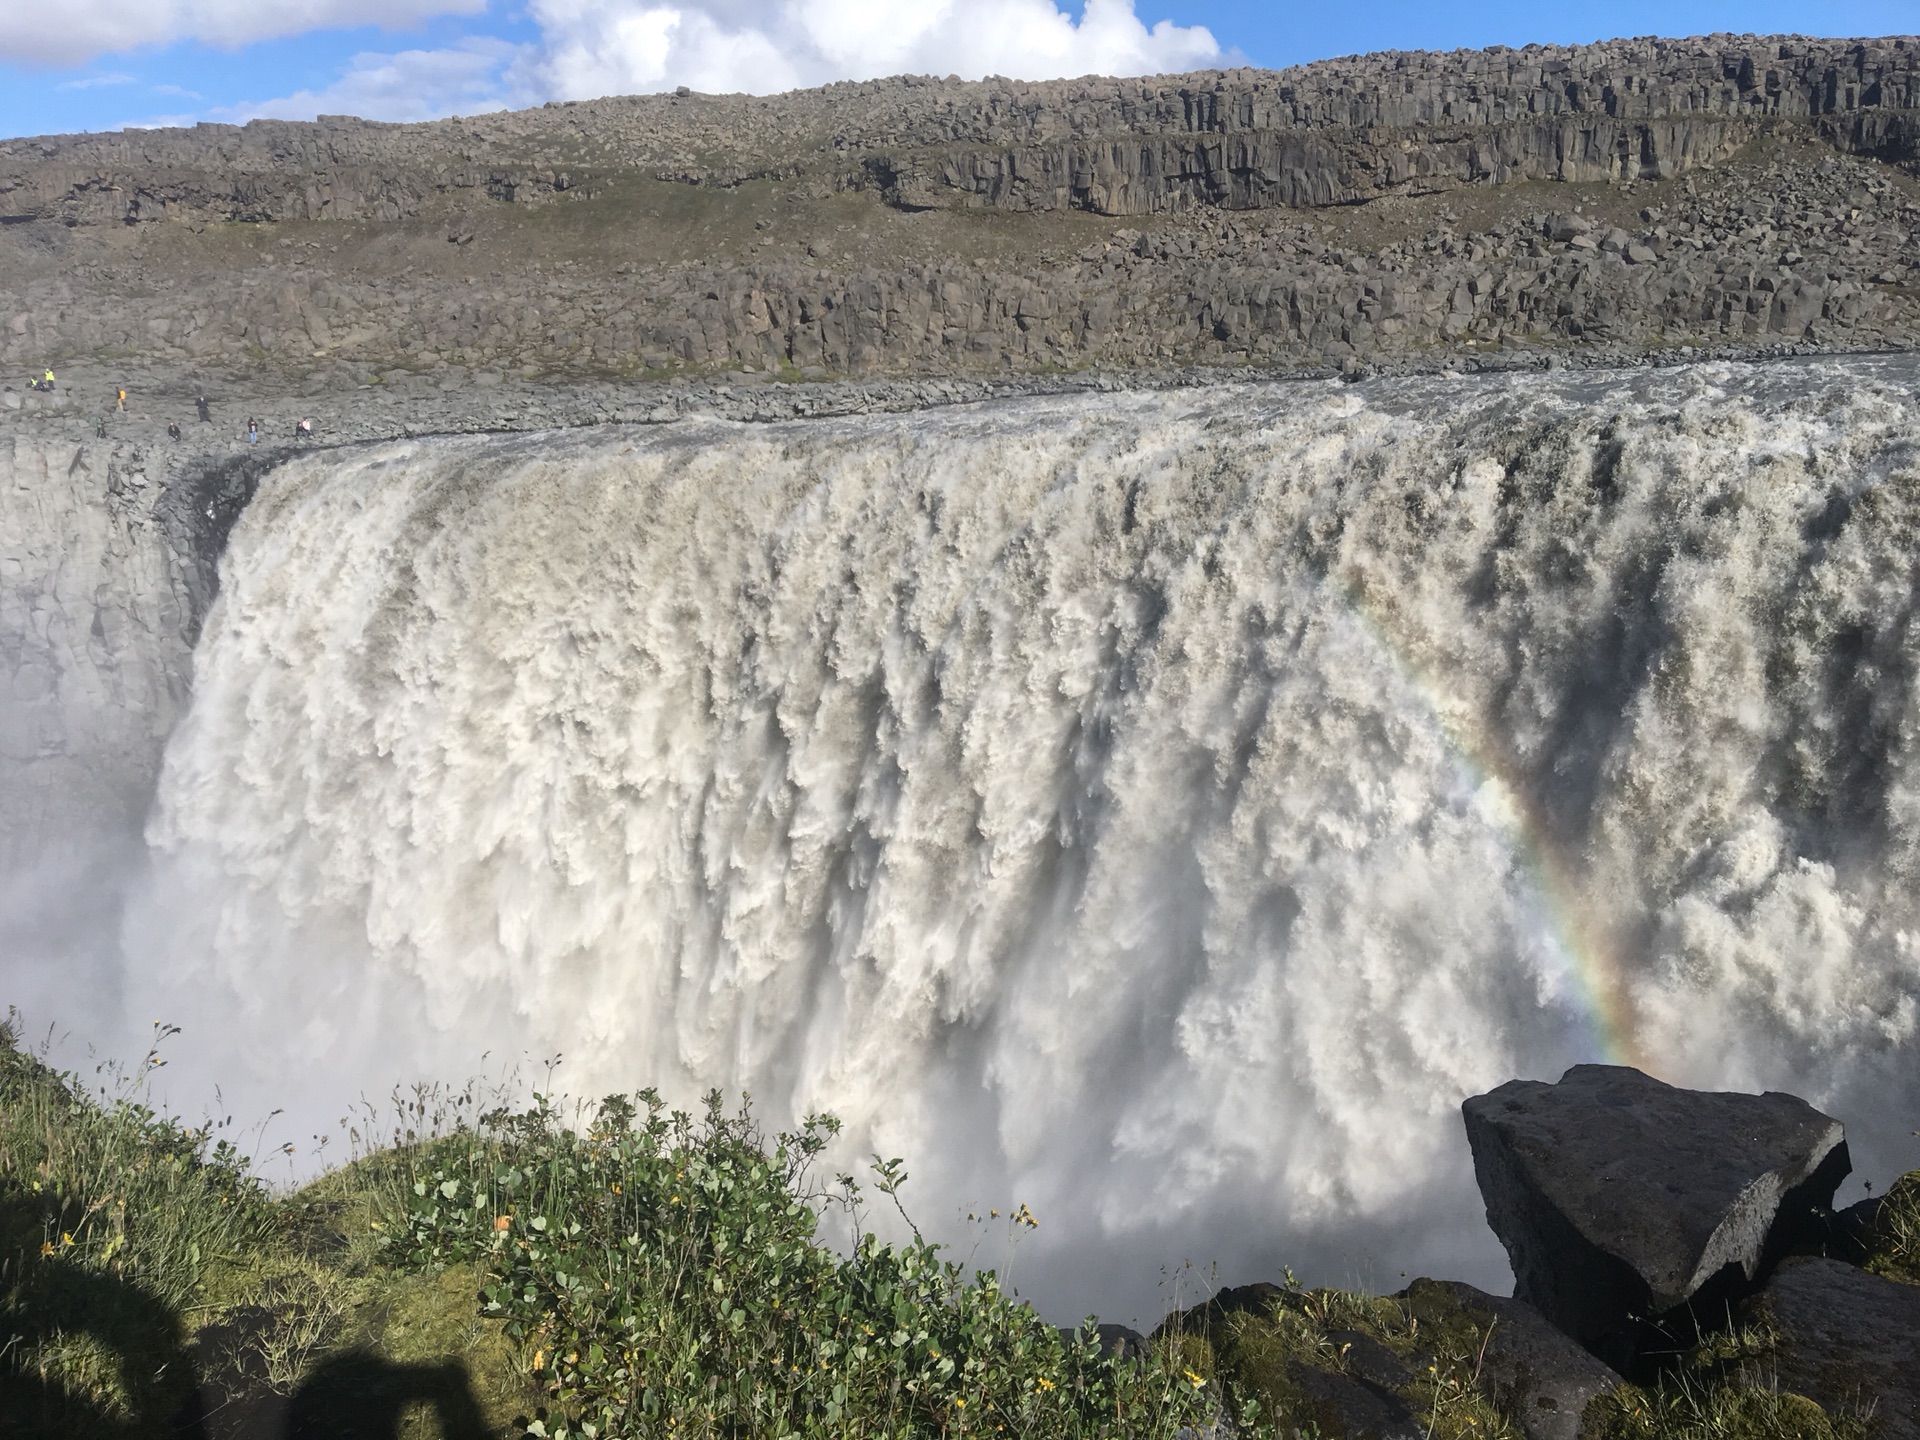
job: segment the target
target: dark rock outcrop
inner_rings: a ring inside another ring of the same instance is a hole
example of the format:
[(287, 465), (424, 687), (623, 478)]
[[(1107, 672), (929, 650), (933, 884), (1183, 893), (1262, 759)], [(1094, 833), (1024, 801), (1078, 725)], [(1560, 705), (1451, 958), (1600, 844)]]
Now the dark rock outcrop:
[(1624, 1383), (1620, 1375), (1589, 1353), (1523, 1301), (1493, 1296), (1461, 1282), (1419, 1279), (1404, 1293), (1411, 1313), (1442, 1331), (1457, 1329), (1464, 1319), (1484, 1335), (1479, 1371), (1481, 1387), (1499, 1409), (1518, 1423), (1527, 1440), (1583, 1440), (1592, 1433), (1583, 1422), (1591, 1402)]
[(1878, 1420), (1880, 1440), (1920, 1440), (1920, 1287), (1899, 1284), (1833, 1259), (1789, 1260), (1772, 1279), (1759, 1302), (1777, 1333), (1781, 1386), (1810, 1397), (1832, 1413), (1872, 1411)]
[(1201, 1305), (1174, 1310), (1153, 1333), (1157, 1337), (1177, 1333), (1204, 1334), (1232, 1314), (1246, 1314), (1261, 1318), (1270, 1315), (1275, 1307), (1299, 1293), (1270, 1282), (1254, 1282), (1243, 1286), (1223, 1287)]
[(1646, 1356), (1686, 1341), (1695, 1323), (1710, 1324), (1753, 1289), (1779, 1257), (1817, 1232), (1816, 1212), (1827, 1207), (1850, 1166), (1841, 1125), (1793, 1096), (1691, 1092), (1671, 1087), (1626, 1066), (1574, 1066), (1558, 1084), (1514, 1080), (1462, 1106), (1489, 1223), (1509, 1253), (1516, 1276), (1516, 1295), (1615, 1368), (1632, 1372)]

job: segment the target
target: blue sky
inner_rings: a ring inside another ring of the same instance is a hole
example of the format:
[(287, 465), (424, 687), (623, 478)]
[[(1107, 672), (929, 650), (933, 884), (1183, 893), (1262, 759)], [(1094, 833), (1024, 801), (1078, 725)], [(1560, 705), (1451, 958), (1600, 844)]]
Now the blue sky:
[(697, 89), (769, 89), (906, 70), (1022, 75), (1151, 72), (1243, 61), (1272, 66), (1367, 50), (1583, 41), (1620, 35), (1705, 33), (1719, 30), (1872, 36), (1920, 32), (1920, 0), (1721, 0), (1410, 3), (1286, 6), (1239, 0), (766, 0), (59, 0), (0, 8), (0, 134), (16, 135), (149, 124), (340, 112), (401, 120), (690, 83)]

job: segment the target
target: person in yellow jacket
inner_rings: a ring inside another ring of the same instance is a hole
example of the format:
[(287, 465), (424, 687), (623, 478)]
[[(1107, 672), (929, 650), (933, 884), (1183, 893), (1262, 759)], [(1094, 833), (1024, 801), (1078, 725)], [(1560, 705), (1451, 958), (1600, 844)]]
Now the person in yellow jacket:
[(55, 381), (55, 376), (53, 371), (48, 367), (44, 373), (44, 383), (46, 388), (50, 391), (54, 389)]

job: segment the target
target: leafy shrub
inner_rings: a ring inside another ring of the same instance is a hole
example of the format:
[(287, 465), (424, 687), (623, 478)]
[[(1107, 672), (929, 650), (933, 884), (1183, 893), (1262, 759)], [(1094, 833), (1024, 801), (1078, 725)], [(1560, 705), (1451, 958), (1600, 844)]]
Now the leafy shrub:
[[(562, 1126), (546, 1099), (524, 1113), (493, 1112), (479, 1131), (441, 1141), (424, 1161), (399, 1243), (416, 1267), (484, 1258), (494, 1274), (483, 1302), (531, 1352), (530, 1365), (550, 1396), (552, 1434), (746, 1436), (1168, 1435), (1213, 1417), (1217, 1393), (1204, 1376), (1177, 1365), (1169, 1350), (1143, 1361), (1103, 1355), (1089, 1330), (1067, 1338), (1005, 1292), (992, 1272), (968, 1275), (922, 1239), (890, 1245), (862, 1228), (859, 1187), (846, 1175), (830, 1188), (817, 1183), (813, 1169), (838, 1126), (825, 1116), (768, 1140), (745, 1108), (729, 1116), (715, 1092), (698, 1120), (643, 1092), (644, 1112), (626, 1099), (608, 1099), (584, 1135)], [(839, 1255), (820, 1239), (822, 1213), (840, 1209), (855, 1228), (851, 1254)], [(880, 1191), (896, 1202), (903, 1175), (897, 1161), (876, 1164)]]

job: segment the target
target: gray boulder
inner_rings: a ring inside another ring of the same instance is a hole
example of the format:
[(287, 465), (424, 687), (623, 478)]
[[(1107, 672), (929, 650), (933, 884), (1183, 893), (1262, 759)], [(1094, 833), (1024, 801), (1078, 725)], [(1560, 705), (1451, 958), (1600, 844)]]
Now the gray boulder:
[(1496, 1406), (1518, 1424), (1527, 1440), (1587, 1440), (1593, 1432), (1583, 1423), (1588, 1407), (1596, 1398), (1624, 1384), (1622, 1377), (1520, 1300), (1496, 1297), (1461, 1282), (1418, 1279), (1403, 1293), (1413, 1316), (1442, 1334), (1470, 1325), (1483, 1337), (1479, 1371), (1479, 1385)]
[(1515, 1080), (1465, 1102), (1462, 1110), (1489, 1223), (1507, 1249), (1516, 1277), (1516, 1295), (1616, 1369), (1632, 1374), (1647, 1356), (1688, 1342), (1698, 1325), (1710, 1327), (1755, 1288), (1778, 1258), (1816, 1235), (1838, 1185), (1850, 1169), (1842, 1125), (1793, 1096), (1694, 1092), (1674, 1088), (1629, 1067), (1582, 1065), (1569, 1070), (1558, 1084)]
[(1796, 1259), (1783, 1265), (1767, 1286), (1760, 1302), (1779, 1336), (1779, 1376), (1781, 1387), (1808, 1396), (1834, 1415), (1871, 1408), (1879, 1423), (1878, 1440), (1920, 1440), (1920, 1287), (1903, 1285), (1832, 1259)]

